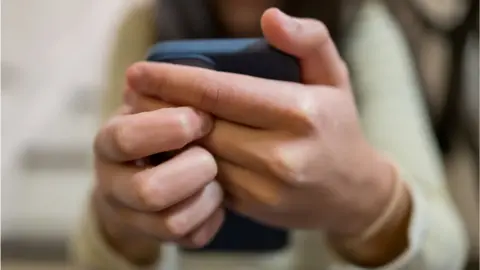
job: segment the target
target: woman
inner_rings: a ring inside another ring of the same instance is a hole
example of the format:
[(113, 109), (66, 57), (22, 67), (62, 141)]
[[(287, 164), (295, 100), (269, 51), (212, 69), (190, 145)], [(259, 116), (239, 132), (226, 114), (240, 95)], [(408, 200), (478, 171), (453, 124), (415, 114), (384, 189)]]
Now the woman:
[[(121, 28), (112, 66), (109, 114), (116, 108), (121, 108), (98, 133), (95, 146), (97, 182), (86, 217), (74, 242), (74, 255), (78, 265), (99, 269), (133, 269), (154, 268), (159, 261), (159, 242), (173, 242), (186, 247), (202, 247), (214, 237), (223, 220), (224, 205), (262, 223), (297, 230), (292, 246), (283, 252), (261, 256), (182, 254), (182, 269), (233, 269), (247, 267), (263, 269), (337, 269), (377, 268), (392, 269), (462, 269), (465, 260), (466, 242), (463, 229), (445, 186), (444, 177), (404, 42), (382, 5), (376, 2), (365, 2), (356, 17), (341, 9), (341, 1), (325, 1), (324, 7), (315, 1), (224, 1), (186, 1), (164, 1), (158, 14), (160, 39), (257, 36), (263, 34), (272, 45), (299, 58), (301, 63), (303, 84), (291, 84), (179, 66), (140, 63), (147, 49), (158, 40), (154, 21), (157, 2), (136, 1)], [(154, 167), (139, 161), (152, 154), (179, 148), (192, 142), (196, 144), (167, 162)], [(265, 10), (273, 4), (302, 17), (313, 17), (324, 21), (336, 43), (343, 49), (353, 75), (351, 81), (341, 58), (325, 27), (316, 20), (294, 19), (275, 9)], [(342, 18), (356, 18), (349, 36), (340, 35), (348, 21)], [(123, 77), (127, 68), (127, 88), (122, 102)], [(357, 117), (353, 94), (360, 112), (361, 120)]]

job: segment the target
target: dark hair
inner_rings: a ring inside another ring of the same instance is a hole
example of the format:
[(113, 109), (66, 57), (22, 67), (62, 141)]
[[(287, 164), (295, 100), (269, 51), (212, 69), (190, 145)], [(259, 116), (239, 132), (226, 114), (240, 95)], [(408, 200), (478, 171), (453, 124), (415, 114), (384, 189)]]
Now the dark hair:
[[(163, 40), (170, 39), (207, 38), (224, 37), (225, 33), (217, 18), (216, 13), (215, 6), (211, 0), (157, 0), (158, 4), (158, 21), (159, 39)], [(331, 34), (337, 45), (341, 47), (341, 40), (345, 33), (348, 29), (362, 0), (287, 0), (284, 11), (293, 16), (314, 18), (320, 20), (326, 24)]]
[[(218, 38), (228, 37), (225, 30), (219, 20), (217, 15), (216, 6), (212, 0), (157, 0), (158, 5), (157, 10), (158, 40), (189, 39)], [(287, 14), (298, 17), (311, 18), (317, 19), (323, 22), (327, 27), (341, 54), (344, 52), (344, 44), (343, 40), (348, 34), (350, 26), (353, 22), (363, 0), (286, 0), (286, 4), (284, 10)], [(355, 94), (358, 104), (361, 104), (361, 102)], [(351, 70), (351, 76), (355, 77), (354, 71)]]
[(360, 6), (363, 1), (359, 0), (297, 0), (293, 1), (288, 1), (285, 10), (289, 15), (300, 17), (314, 18), (320, 20), (327, 26), (332, 37), (339, 47), (342, 47), (342, 42), (343, 38), (349, 30), (352, 23)]

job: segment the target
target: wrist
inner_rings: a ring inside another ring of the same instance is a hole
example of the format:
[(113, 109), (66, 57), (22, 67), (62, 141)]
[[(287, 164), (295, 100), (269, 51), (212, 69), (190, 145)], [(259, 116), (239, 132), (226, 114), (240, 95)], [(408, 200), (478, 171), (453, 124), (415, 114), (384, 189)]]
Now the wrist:
[(160, 252), (160, 245), (158, 241), (139, 232), (137, 232), (129, 226), (118, 220), (112, 216), (109, 210), (110, 207), (104, 198), (100, 197), (97, 191), (92, 197), (92, 206), (99, 233), (103, 240), (112, 250), (132, 264), (139, 266), (146, 266), (154, 264), (158, 259)]
[(396, 169), (392, 162), (367, 145), (361, 152), (357, 150), (358, 156), (355, 162), (355, 166), (348, 166), (348, 179), (349, 183), (344, 192), (348, 194), (343, 196), (342, 200), (336, 207), (336, 209), (341, 209), (342, 216), (336, 210), (332, 221), (327, 228), (328, 233), (339, 237), (346, 238), (356, 237), (364, 232), (384, 211), (385, 207), (391, 199), (393, 191), (397, 182)]
[(372, 221), (362, 230), (352, 235), (343, 235), (333, 234), (329, 235), (329, 241), (333, 248), (345, 259), (359, 266), (366, 267), (376, 267), (384, 265), (392, 261), (403, 253), (408, 247), (408, 233), (412, 204), (411, 194), (405, 183), (399, 178), (398, 171), (394, 165), (390, 163), (392, 173), (391, 177), (393, 184), (391, 190), (388, 194), (388, 199)]

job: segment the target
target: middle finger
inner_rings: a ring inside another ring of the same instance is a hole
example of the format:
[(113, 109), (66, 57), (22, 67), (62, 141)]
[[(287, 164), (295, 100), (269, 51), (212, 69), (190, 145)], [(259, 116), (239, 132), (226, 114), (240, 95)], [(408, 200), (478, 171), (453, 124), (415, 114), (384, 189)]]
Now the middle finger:
[(185, 200), (162, 211), (152, 213), (146, 212), (141, 212), (114, 204), (107, 204), (108, 210), (112, 213), (114, 217), (125, 222), (130, 226), (150, 236), (157, 238), (162, 241), (177, 241), (189, 236), (199, 230), (202, 235), (197, 236), (199, 239), (194, 242), (203, 242), (202, 236), (206, 238), (214, 234), (211, 230), (216, 230), (220, 226), (207, 226), (207, 228), (202, 228), (204, 224), (214, 223), (213, 225), (218, 224), (218, 219), (223, 217), (218, 217), (218, 210), (220, 209), (223, 199), (223, 192), (220, 186), (217, 182), (211, 182), (193, 196)]
[(108, 175), (97, 175), (100, 180), (101, 190), (109, 197), (127, 207), (142, 211), (159, 211), (165, 209), (174, 204), (189, 197), (209, 183), (215, 178), (217, 171), (217, 167), (213, 156), (205, 150), (199, 147), (193, 147), (188, 149), (171, 159), (153, 168), (140, 168), (118, 163), (107, 163), (101, 160), (97, 160), (97, 166), (104, 166), (96, 171), (100, 174), (104, 173)]

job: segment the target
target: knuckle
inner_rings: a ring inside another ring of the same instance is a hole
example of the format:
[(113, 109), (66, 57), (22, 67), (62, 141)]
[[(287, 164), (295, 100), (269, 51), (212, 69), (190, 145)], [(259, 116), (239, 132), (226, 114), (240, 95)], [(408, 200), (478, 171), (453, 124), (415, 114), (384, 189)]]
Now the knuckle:
[(315, 129), (317, 125), (317, 121), (319, 113), (319, 110), (317, 102), (316, 96), (310, 93), (311, 92), (307, 92), (302, 95), (298, 95), (296, 102), (296, 111), (298, 122), (302, 127), (308, 131), (311, 131)]
[(177, 239), (179, 239), (185, 237), (189, 232), (191, 228), (191, 225), (187, 219), (180, 218), (176, 218), (176, 219), (169, 220), (166, 224), (167, 229), (172, 238)]
[(331, 40), (331, 35), (330, 31), (325, 23), (321, 21), (317, 20), (312, 20), (312, 28), (316, 30), (313, 31), (316, 32), (317, 40), (316, 38), (317, 45), (319, 44), (321, 45)]
[(201, 90), (199, 94), (199, 104), (200, 104), (199, 108), (204, 110), (207, 111), (215, 111), (216, 108), (219, 102), (220, 96), (220, 86), (215, 83), (212, 82), (215, 81), (210, 79), (205, 76), (205, 78), (201, 77), (197, 83), (200, 87), (198, 88)]
[(317, 20), (317, 31), (321, 33), (324, 37), (325, 41), (326, 40), (331, 38), (331, 34), (328, 27), (327, 26), (324, 22), (320, 21)]
[(119, 125), (118, 117), (113, 117), (115, 118), (110, 119), (106, 124), (102, 126), (95, 136), (94, 141), (94, 152), (96, 156), (109, 158), (112, 153), (108, 153), (109, 147), (108, 146), (116, 143), (113, 134), (115, 129), (117, 129), (116, 125)]
[(120, 117), (112, 120), (106, 127), (107, 133), (111, 134), (111, 141), (114, 153), (119, 155), (123, 157), (127, 157), (134, 156), (136, 151), (136, 146), (134, 140), (132, 140), (131, 131), (126, 121), (126, 117)]
[[(256, 201), (262, 205), (267, 207), (272, 210), (279, 210), (283, 209), (286, 203), (284, 191), (277, 188), (277, 189), (262, 192), (264, 193), (262, 194), (252, 194), (254, 197), (255, 201)], [(284, 181), (291, 181), (286, 179), (284, 176), (283, 178)]]
[[(149, 89), (157, 92), (158, 96), (167, 97), (167, 95), (164, 95), (165, 91), (168, 91), (168, 89), (171, 85), (175, 85), (175, 76), (171, 76), (173, 72), (170, 64), (166, 63), (157, 62), (152, 64), (155, 66), (155, 70), (147, 69), (146, 75), (146, 80), (145, 84)], [(170, 102), (171, 100), (164, 98), (164, 102)]]
[[(272, 209), (279, 210), (283, 209), (285, 207), (286, 203), (285, 193), (287, 193), (283, 190), (277, 190), (276, 189), (275, 194), (272, 195), (272, 199), (268, 200), (265, 201), (266, 205)], [(292, 181), (289, 179), (287, 179), (288, 182)]]
[(304, 23), (302, 28), (305, 29), (305, 33), (307, 34), (308, 45), (308, 49), (311, 53), (315, 53), (318, 50), (323, 47), (323, 45), (331, 41), (331, 35), (329, 30), (325, 23), (321, 21), (314, 19), (303, 19)]
[[(304, 170), (302, 165), (301, 156), (296, 153), (302, 152), (291, 151), (287, 148), (276, 148), (271, 156), (270, 168), (275, 175), (286, 182), (295, 186), (302, 186), (305, 182), (305, 178)], [(277, 201), (279, 205), (282, 200), (280, 195)]]
[(165, 197), (162, 193), (162, 191), (158, 189), (154, 189), (150, 183), (150, 178), (148, 174), (144, 171), (138, 173), (134, 175), (132, 179), (133, 183), (133, 186), (138, 197), (141, 205), (139, 207), (145, 210), (153, 210), (157, 211), (161, 210), (167, 206), (166, 202), (162, 199)]
[(210, 177), (211, 176), (212, 178), (216, 175), (218, 170), (217, 166), (217, 162), (216, 162), (214, 157), (210, 152), (203, 148), (201, 147), (195, 146), (190, 149), (195, 156), (197, 161), (198, 159), (198, 163), (209, 173), (205, 173)]
[(194, 109), (190, 107), (182, 107), (177, 115), (176, 123), (179, 127), (178, 146), (182, 147), (194, 140), (195, 140), (198, 133), (195, 126), (195, 123), (198, 119), (198, 115)]

